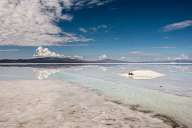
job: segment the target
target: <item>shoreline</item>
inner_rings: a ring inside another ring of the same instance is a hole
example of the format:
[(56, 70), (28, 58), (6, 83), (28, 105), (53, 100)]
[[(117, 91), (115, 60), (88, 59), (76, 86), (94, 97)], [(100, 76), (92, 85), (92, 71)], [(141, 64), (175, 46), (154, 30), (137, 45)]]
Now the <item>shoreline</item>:
[(128, 105), (114, 99), (106, 96), (96, 90), (91, 89), (78, 86), (70, 83), (66, 83), (62, 81), (53, 81), (47, 80), (43, 81), (33, 80), (18, 80), (16, 81), (0, 81), (0, 126), (4, 128), (13, 128), (22, 127), (27, 128), (34, 127), (39, 128), (56, 127), (60, 127), (67, 128), (70, 126), (84, 128), (99, 126), (104, 128), (111, 127), (109, 128), (122, 127), (131, 127), (135, 128), (139, 127), (156, 128), (188, 128), (184, 125), (167, 116), (152, 112), (147, 110), (143, 110), (139, 105)]
[(115, 101), (116, 100), (111, 100), (111, 102), (113, 102), (117, 104), (129, 107), (131, 110), (141, 112), (147, 114), (149, 114), (151, 117), (160, 119), (161, 120), (165, 123), (169, 125), (173, 128), (187, 128), (189, 127), (184, 124), (175, 120), (174, 118), (163, 114), (157, 113), (153, 111), (145, 109), (144, 109), (139, 105), (132, 105), (121, 103), (122, 102), (117, 100)]
[(114, 98), (107, 96), (109, 97), (107, 97), (98, 91), (99, 90), (94, 89), (86, 88), (96, 93), (101, 96), (105, 96), (105, 100), (108, 101), (115, 103), (115, 104), (127, 107), (132, 110), (135, 111), (143, 113), (148, 114), (153, 118), (157, 118), (161, 120), (165, 123), (169, 125), (173, 128), (189, 128), (188, 126), (178, 121), (172, 117), (168, 116), (164, 114), (159, 113), (146, 109), (142, 108), (142, 106), (138, 104), (134, 105), (135, 104), (129, 104), (121, 102), (123, 101), (118, 100), (114, 100)]

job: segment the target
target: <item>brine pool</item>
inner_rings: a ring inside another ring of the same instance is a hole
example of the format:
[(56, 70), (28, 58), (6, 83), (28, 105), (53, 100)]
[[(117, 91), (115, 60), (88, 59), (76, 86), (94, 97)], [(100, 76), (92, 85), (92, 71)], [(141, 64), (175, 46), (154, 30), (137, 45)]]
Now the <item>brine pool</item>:
[[(44, 80), (48, 79), (55, 80), (61, 80), (82, 86), (91, 88), (96, 90), (104, 94), (114, 98), (128, 104), (139, 105), (146, 109), (169, 116), (191, 127), (192, 127), (192, 65), (188, 64), (189, 65), (167, 64), (162, 65), (148, 64), (129, 64), (127, 65), (89, 65), (73, 66), (69, 65), (57, 66), (51, 66), (21, 67), (0, 67), (0, 80), (9, 80), (7, 81), (16, 80)], [(119, 74), (123, 73), (127, 73), (134, 70), (152, 70), (160, 73), (165, 74), (165, 76), (153, 79), (143, 80), (137, 80), (130, 78), (123, 77)]]

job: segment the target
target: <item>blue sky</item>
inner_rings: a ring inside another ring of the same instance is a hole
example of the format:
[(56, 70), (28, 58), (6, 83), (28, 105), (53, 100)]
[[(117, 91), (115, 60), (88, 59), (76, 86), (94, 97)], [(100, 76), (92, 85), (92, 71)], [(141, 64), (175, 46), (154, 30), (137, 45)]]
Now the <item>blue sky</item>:
[[(80, 9), (72, 9), (68, 10), (64, 9), (62, 13), (68, 14), (73, 18), (69, 20), (57, 20), (55, 23), (59, 28), (68, 33), (73, 33), (81, 37), (88, 39), (88, 41), (77, 42), (73, 41), (63, 43), (58, 46), (51, 45), (47, 46), (50, 50), (68, 56), (73, 56), (75, 55), (82, 56), (86, 59), (98, 59), (99, 57), (120, 59), (131, 60), (161, 60), (179, 58), (190, 59), (192, 55), (192, 1), (188, 0), (123, 0), (114, 0), (100, 6), (90, 6)], [(21, 46), (3, 45), (0, 46), (0, 58), (27, 58), (32, 57), (37, 46)]]

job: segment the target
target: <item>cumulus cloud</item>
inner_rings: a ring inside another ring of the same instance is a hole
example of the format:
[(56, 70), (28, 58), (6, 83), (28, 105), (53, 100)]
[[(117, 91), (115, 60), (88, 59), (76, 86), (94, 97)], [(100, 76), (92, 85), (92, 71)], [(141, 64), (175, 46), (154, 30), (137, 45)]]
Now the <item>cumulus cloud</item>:
[(57, 22), (61, 20), (71, 21), (73, 18), (73, 16), (69, 14), (63, 14), (65, 10), (69, 12), (72, 10), (76, 10), (88, 7), (100, 6), (112, 1), (110, 0), (0, 0), (0, 45), (22, 45), (27, 46), (50, 45), (59, 45), (68, 42), (85, 42), (91, 40), (75, 34), (68, 33), (63, 30), (56, 25)]
[(170, 24), (163, 27), (163, 31), (166, 32), (175, 31), (176, 30), (180, 30), (185, 28), (190, 27), (192, 26), (192, 20), (187, 20), (183, 21), (175, 23)]
[(36, 50), (35, 54), (32, 56), (37, 57), (65, 57), (63, 56), (65, 55), (61, 54), (54, 52), (50, 51), (48, 48), (38, 47)]
[(104, 54), (100, 56), (99, 57), (100, 60), (105, 59), (107, 59), (109, 57), (105, 54)]
[(41, 46), (37, 48), (33, 56), (36, 57), (63, 57), (77, 59), (83, 59), (84, 57), (79, 55), (67, 56), (66, 56), (63, 54), (62, 54), (55, 52), (52, 51), (47, 48), (44, 48)]

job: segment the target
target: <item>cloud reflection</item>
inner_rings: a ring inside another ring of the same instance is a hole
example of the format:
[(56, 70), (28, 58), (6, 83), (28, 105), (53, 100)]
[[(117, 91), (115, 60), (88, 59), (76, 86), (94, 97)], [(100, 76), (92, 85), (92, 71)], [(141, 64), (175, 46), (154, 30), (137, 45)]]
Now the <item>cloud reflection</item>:
[(44, 69), (38, 68), (40, 69), (34, 69), (33, 72), (35, 73), (35, 77), (39, 80), (44, 80), (48, 79), (51, 75), (61, 72), (61, 70), (59, 69), (52, 69), (46, 68), (48, 69), (42, 68)]

